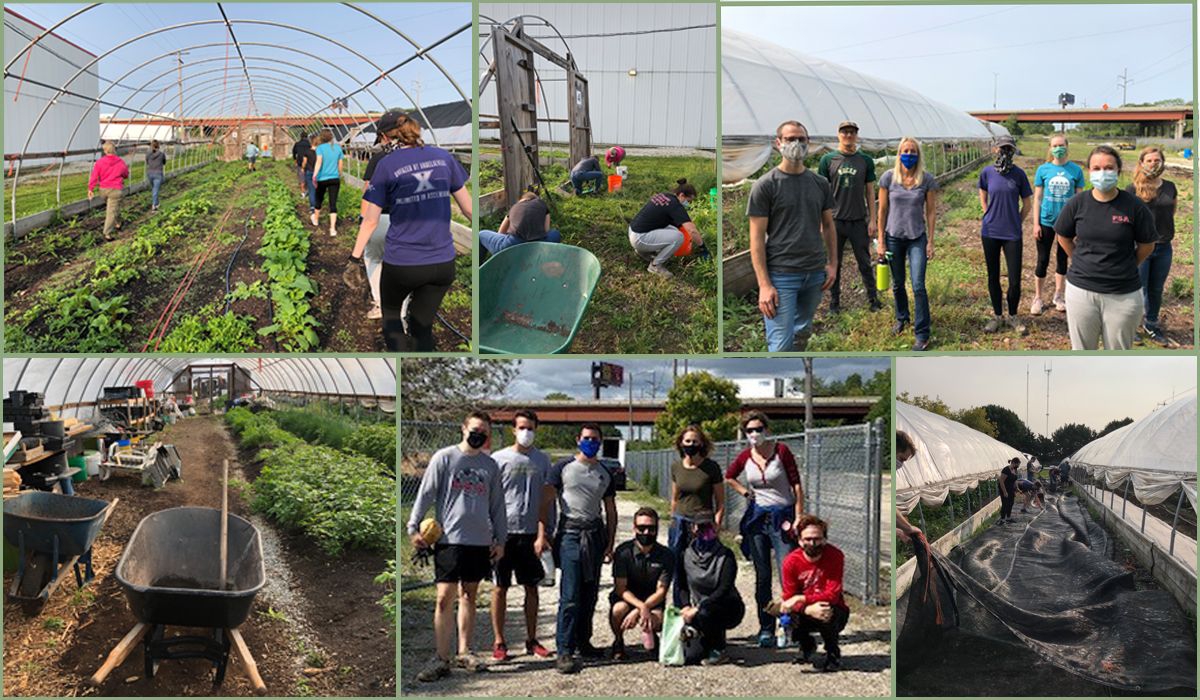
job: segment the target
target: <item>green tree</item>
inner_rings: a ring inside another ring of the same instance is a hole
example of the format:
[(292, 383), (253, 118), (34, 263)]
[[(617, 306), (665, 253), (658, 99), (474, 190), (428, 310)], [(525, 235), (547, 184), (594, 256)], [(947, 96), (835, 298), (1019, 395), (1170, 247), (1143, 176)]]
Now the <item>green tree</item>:
[(1052, 433), (1051, 440), (1054, 446), (1053, 458), (1056, 462), (1072, 454), (1096, 438), (1096, 433), (1088, 426), (1076, 423), (1062, 425)]
[(425, 421), (461, 421), (465, 414), (486, 401), (493, 401), (504, 396), (519, 370), (520, 360), (495, 361), (464, 358), (402, 358), (400, 362), (400, 410), (402, 419)]
[(1097, 435), (1097, 437), (1101, 437), (1121, 428), (1134, 422), (1132, 418), (1127, 417), (1123, 419), (1110, 421)]
[(552, 392), (544, 396), (544, 400), (551, 401), (567, 401), (574, 400), (572, 397), (563, 392)]
[(1018, 120), (1015, 113), (1008, 116), (1010, 117), (1003, 122), (1003, 125), (1013, 137), (1017, 137), (1022, 136), (1025, 132), (1024, 128)]
[(993, 404), (983, 406), (987, 420), (996, 428), (996, 438), (1001, 441), (1027, 453), (1037, 454), (1037, 441), (1033, 433), (1023, 421), (1012, 411), (1004, 407)]
[(655, 444), (667, 446), (677, 433), (689, 424), (695, 423), (700, 425), (714, 441), (735, 439), (741, 403), (735, 384), (729, 380), (716, 377), (706, 372), (692, 372), (677, 380), (668, 394), (664, 410), (656, 420), (654, 428)]
[(983, 407), (977, 407), (957, 412), (952, 417), (953, 419), (993, 438), (997, 437), (997, 431), (995, 426), (988, 420), (986, 412)]

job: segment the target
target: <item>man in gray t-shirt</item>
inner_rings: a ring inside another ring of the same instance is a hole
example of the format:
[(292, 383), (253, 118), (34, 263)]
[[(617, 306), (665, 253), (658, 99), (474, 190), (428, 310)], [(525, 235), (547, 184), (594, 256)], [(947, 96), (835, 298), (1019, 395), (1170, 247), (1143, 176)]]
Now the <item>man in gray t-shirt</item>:
[[(460, 629), (473, 630), (479, 582), (490, 573), (492, 563), (503, 557), (507, 531), (507, 518), (500, 470), (495, 461), (482, 451), (491, 435), (490, 418), (483, 412), (472, 412), (463, 421), (461, 443), (440, 450), (433, 455), (423, 475), (407, 526), (407, 532), (417, 550), (429, 547), (421, 532), (420, 523), (431, 506), (443, 531), (434, 548), (437, 601), (434, 616), (436, 655), (418, 675), (420, 681), (435, 681), (449, 674), (455, 624), (454, 603), (459, 605)], [(458, 639), (458, 655), (453, 659), (461, 667), (475, 671), (480, 665), (471, 652), (471, 640), (469, 634)]]
[(152, 212), (158, 209), (160, 187), (165, 177), (164, 170), (167, 155), (160, 149), (160, 143), (155, 139), (151, 144), (151, 150), (145, 155), (146, 171), (146, 176), (151, 185), (152, 195)]
[(812, 321), (823, 292), (832, 285), (836, 274), (834, 250), (836, 235), (832, 215), (834, 204), (829, 182), (804, 166), (810, 140), (806, 128), (798, 122), (788, 121), (778, 127), (775, 145), (783, 157), (781, 163), (755, 182), (750, 194), (747, 209), (749, 219), (751, 259), (759, 287), (758, 306), (764, 317), (769, 352), (804, 350), (812, 333)]
[[(586, 658), (599, 658), (600, 653), (591, 643), (593, 617), (598, 597), (601, 566), (612, 559), (617, 523), (614, 481), (598, 458), (601, 442), (601, 432), (598, 425), (590, 423), (582, 425), (577, 442), (579, 450), (572, 459), (560, 461), (551, 468), (543, 496), (543, 525), (548, 524), (550, 505), (557, 499), (561, 517), (555, 536), (556, 559), (562, 572), (556, 638), (558, 656), (557, 669), (562, 673), (577, 673), (581, 666), (575, 652)], [(601, 506), (605, 517), (601, 521)]]

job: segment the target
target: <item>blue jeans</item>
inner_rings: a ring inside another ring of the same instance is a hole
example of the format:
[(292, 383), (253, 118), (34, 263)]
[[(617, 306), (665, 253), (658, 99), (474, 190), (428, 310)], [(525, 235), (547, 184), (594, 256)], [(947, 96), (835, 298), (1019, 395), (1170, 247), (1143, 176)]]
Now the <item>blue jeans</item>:
[(594, 559), (594, 571), (590, 583), (585, 583), (580, 545), (581, 532), (564, 529), (559, 545), (559, 562), (561, 570), (560, 592), (556, 631), (556, 649), (560, 657), (578, 651), (582, 643), (589, 643), (592, 635), (594, 613), (598, 599), (600, 571), (603, 561), (602, 553), (597, 553)]
[(812, 320), (823, 294), (822, 287), (827, 277), (824, 269), (816, 271), (795, 273), (769, 272), (770, 281), (777, 291), (778, 297), (776, 312), (773, 318), (764, 317), (767, 344), (770, 352), (790, 351), (796, 348), (803, 350), (812, 332)]
[(164, 174), (160, 173), (154, 173), (152, 174), (147, 174), (147, 178), (151, 186), (152, 200), (152, 206), (157, 207), (159, 203), (159, 195), (161, 186), (164, 180)]
[(770, 515), (759, 519), (749, 537), (749, 547), (755, 571), (755, 596), (758, 615), (760, 634), (765, 633), (774, 634), (776, 618), (764, 612), (763, 608), (772, 600), (772, 553), (774, 553), (774, 569), (778, 574), (782, 586), (782, 567), (783, 559), (798, 546), (793, 542), (785, 541), (779, 528), (774, 526)]
[[(480, 242), (483, 248), (493, 255), (509, 247), (530, 241), (525, 241), (511, 234), (504, 234), (488, 230), (481, 230), (479, 234)], [(541, 241), (553, 243), (561, 243), (561, 233), (555, 229), (550, 229)]]
[(310, 169), (304, 171), (304, 174), (307, 185), (307, 195), (310, 206), (310, 211), (315, 210), (317, 206), (316, 191), (316, 186), (313, 181), (314, 175), (314, 170)]
[(583, 183), (590, 181), (594, 181), (598, 190), (602, 189), (605, 178), (603, 171), (595, 170), (597, 171), (587, 171), (571, 174), (570, 179), (577, 195), (583, 193)]
[(1149, 328), (1156, 329), (1158, 324), (1158, 317), (1162, 302), (1163, 290), (1165, 283), (1168, 278), (1173, 257), (1173, 250), (1171, 242), (1158, 242), (1150, 255), (1139, 266), (1139, 274), (1141, 282), (1145, 307), (1144, 323)]
[(907, 295), (905, 289), (905, 264), (907, 259), (912, 284), (915, 310), (914, 333), (917, 340), (927, 341), (930, 335), (931, 315), (925, 283), (927, 260), (927, 235), (914, 240), (904, 239), (885, 235), (885, 246), (892, 256), (890, 263), (895, 304), (895, 317), (898, 322), (909, 322), (910, 316)]
[(675, 558), (675, 573), (672, 588), (672, 601), (674, 606), (681, 608), (689, 604), (690, 596), (686, 574), (683, 565), (683, 556), (691, 541), (691, 520), (678, 515), (673, 515), (668, 534), (668, 547)]

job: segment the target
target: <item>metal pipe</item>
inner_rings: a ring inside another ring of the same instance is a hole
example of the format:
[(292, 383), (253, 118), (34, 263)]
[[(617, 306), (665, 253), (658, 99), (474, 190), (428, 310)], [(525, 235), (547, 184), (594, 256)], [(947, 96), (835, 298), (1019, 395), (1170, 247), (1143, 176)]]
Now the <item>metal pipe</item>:
[(1173, 550), (1180, 510), (1184, 496), (1184, 491), (1181, 486), (1179, 496), (1172, 523), (1172, 527), (1168, 553), (1173, 555)]

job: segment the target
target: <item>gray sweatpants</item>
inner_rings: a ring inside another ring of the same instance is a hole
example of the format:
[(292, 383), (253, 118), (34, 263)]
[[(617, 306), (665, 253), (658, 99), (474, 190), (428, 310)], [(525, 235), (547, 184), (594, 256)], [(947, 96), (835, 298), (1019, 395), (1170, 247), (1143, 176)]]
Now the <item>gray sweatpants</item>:
[(1142, 290), (1121, 294), (1107, 294), (1088, 291), (1075, 286), (1068, 280), (1065, 295), (1067, 319), (1072, 350), (1096, 350), (1102, 338), (1106, 350), (1127, 350), (1132, 348), (1135, 335), (1144, 311)]
[(638, 254), (644, 257), (653, 257), (652, 264), (661, 266), (671, 259), (675, 252), (684, 242), (684, 234), (674, 227), (660, 229), (641, 233), (634, 232), (631, 228), (628, 232), (630, 243)]

